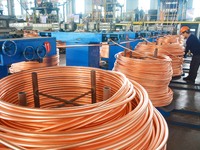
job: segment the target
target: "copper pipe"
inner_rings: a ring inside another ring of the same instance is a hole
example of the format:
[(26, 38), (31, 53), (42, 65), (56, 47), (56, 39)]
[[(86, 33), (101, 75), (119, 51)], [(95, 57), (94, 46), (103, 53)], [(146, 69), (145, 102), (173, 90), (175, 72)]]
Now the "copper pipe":
[(154, 49), (158, 49), (158, 54), (163, 54), (169, 56), (172, 60), (173, 76), (180, 76), (183, 72), (182, 67), (183, 63), (184, 47), (179, 43), (171, 43), (173, 44), (168, 43), (162, 44), (158, 44), (154, 42), (155, 43), (149, 43), (141, 42), (136, 46), (135, 51), (142, 53), (148, 52), (152, 52), (156, 50)]
[(158, 55), (156, 60), (149, 59), (149, 57), (153, 56), (155, 54), (148, 53), (144, 53), (145, 56), (149, 55), (150, 56), (145, 58), (140, 56), (136, 54), (132, 54), (132, 58), (129, 58), (130, 54), (130, 52), (126, 54), (127, 56), (128, 57), (124, 57), (122, 52), (117, 55), (117, 59), (114, 66), (113, 70), (121, 72), (125, 74), (129, 79), (134, 80), (141, 84), (141, 85), (145, 87), (154, 106), (158, 107), (163, 106), (170, 104), (173, 98), (173, 93), (171, 89), (168, 86), (172, 77), (173, 71), (172, 72), (171, 60), (168, 56), (162, 55)]
[(46, 57), (44, 58), (42, 63), (40, 63), (37, 61), (33, 61), (21, 62), (12, 64), (10, 68), (9, 69), (11, 73), (15, 73), (21, 71), (31, 69), (44, 67), (57, 66), (59, 65), (59, 56), (58, 54), (50, 57)]
[[(75, 149), (87, 150), (106, 149), (156, 149), (165, 150), (168, 136), (168, 128), (165, 121), (162, 116), (153, 106), (149, 99), (147, 92), (141, 85), (134, 81), (129, 80), (121, 73), (113, 71), (107, 71), (94, 68), (74, 67), (50, 67), (46, 68), (41, 68), (24, 71), (8, 76), (0, 80), (0, 130), (0, 138), (5, 141), (0, 140), (0, 149), (7, 147), (12, 149), (13, 145), (20, 148), (25, 149), (41, 150), (46, 149), (52, 150)], [(76, 102), (84, 106), (78, 106), (66, 105), (62, 108), (54, 108), (63, 103), (41, 96), (40, 99), (40, 108), (34, 108), (34, 104), (31, 81), (31, 73), (35, 71), (38, 75), (38, 81), (39, 91), (62, 98), (71, 99), (87, 92), (91, 87), (91, 78), (90, 74), (91, 70), (95, 70), (96, 74), (96, 97), (97, 103), (91, 104), (91, 94), (76, 100)], [(27, 95), (27, 107), (18, 106), (17, 92), (24, 91)], [(103, 101), (103, 87), (110, 86), (110, 98)]]

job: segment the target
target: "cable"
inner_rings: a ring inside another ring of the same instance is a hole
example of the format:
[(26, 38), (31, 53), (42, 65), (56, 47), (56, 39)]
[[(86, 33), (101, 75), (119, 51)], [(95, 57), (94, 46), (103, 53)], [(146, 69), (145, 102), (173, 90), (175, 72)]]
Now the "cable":
[[(75, 67), (49, 67), (24, 71), (8, 76), (0, 80), (0, 135), (0, 149), (6, 149), (5, 147), (13, 149), (26, 149), (41, 150), (46, 149), (50, 150), (73, 149), (89, 150), (104, 149), (145, 149), (166, 150), (166, 145), (168, 137), (168, 128), (166, 122), (162, 116), (153, 106), (149, 100), (148, 95), (145, 89), (135, 81), (130, 81), (121, 73), (113, 71), (107, 71), (93, 68)], [(95, 70), (96, 74), (96, 94), (97, 103), (91, 104), (91, 94), (76, 100), (76, 103), (82, 104), (82, 106), (75, 106), (67, 105), (61, 108), (54, 108), (62, 103), (40, 95), (41, 108), (34, 108), (34, 105), (31, 81), (31, 73), (36, 71), (38, 75), (39, 91), (51, 95), (63, 98), (69, 100), (82, 94), (88, 92), (91, 88), (91, 70)], [(27, 106), (18, 106), (17, 93), (22, 91), (26, 93), (27, 97)], [(110, 87), (111, 91), (111, 97), (106, 100), (102, 101), (103, 97), (103, 87)]]

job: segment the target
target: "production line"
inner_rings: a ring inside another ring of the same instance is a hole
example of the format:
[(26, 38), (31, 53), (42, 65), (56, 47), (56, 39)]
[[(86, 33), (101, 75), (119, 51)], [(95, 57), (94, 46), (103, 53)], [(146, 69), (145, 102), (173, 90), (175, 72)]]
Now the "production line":
[[(191, 65), (194, 61), (194, 47), (192, 46), (188, 49), (188, 37), (193, 37), (193, 44), (199, 45), (200, 24), (198, 17), (188, 21), (188, 11), (193, 10), (192, 4), (198, 3), (193, 0), (174, 0), (170, 1), (158, 0), (77, 0), (55, 1), (51, 0), (45, 1), (34, 0), (26, 1), (0, 0), (0, 150), (23, 150), (36, 149), (69, 150), (73, 149), (88, 150), (97, 150), (101, 149), (110, 150), (177, 150), (181, 149), (200, 150), (199, 135), (200, 124), (199, 119), (200, 114), (199, 75), (191, 82), (187, 76), (191, 75)], [(79, 7), (85, 5), (84, 12), (77, 13), (76, 11), (83, 11)], [(145, 9), (147, 3), (150, 9)], [(190, 50), (187, 54), (185, 49)], [(21, 12), (20, 16), (15, 14)]]

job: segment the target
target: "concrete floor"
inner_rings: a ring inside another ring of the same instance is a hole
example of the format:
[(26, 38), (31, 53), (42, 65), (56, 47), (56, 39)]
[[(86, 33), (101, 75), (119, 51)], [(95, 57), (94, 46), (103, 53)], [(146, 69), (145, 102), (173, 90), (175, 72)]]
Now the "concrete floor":
[[(174, 111), (170, 112), (170, 116), (166, 118), (168, 122), (169, 130), (169, 134), (168, 145), (167, 150), (200, 150), (200, 69), (199, 69), (197, 78), (195, 84), (196, 85), (186, 84), (186, 82), (182, 80), (182, 78), (188, 76), (187, 69), (189, 69), (189, 63), (184, 63), (184, 67), (183, 65), (184, 71), (186, 68), (186, 71), (182, 77), (180, 79), (176, 80), (172, 80), (172, 81), (170, 85), (173, 86), (172, 89), (174, 93), (174, 98), (172, 103), (168, 106), (171, 110), (172, 108), (177, 111)], [(176, 83), (172, 83), (173, 81), (178, 82)], [(188, 61), (191, 58), (187, 58)]]
[[(176, 82), (170, 84), (174, 93), (174, 97), (173, 101), (170, 105), (163, 108), (163, 110), (168, 111), (169, 116), (165, 115), (164, 115), (168, 123), (169, 129), (169, 136), (167, 150), (200, 150), (200, 70), (199, 68), (199, 73), (195, 85), (185, 84), (187, 83), (181, 79), (186, 76), (187, 76), (187, 71), (182, 77), (178, 78), (180, 79), (172, 80), (172, 82)], [(60, 57), (60, 65), (65, 67), (66, 63), (65, 54), (61, 54)], [(184, 68), (188, 69), (190, 64), (186, 63), (185, 62), (184, 67)], [(190, 90), (186, 89), (187, 88), (191, 89)], [(184, 89), (180, 89), (182, 88), (186, 88)]]

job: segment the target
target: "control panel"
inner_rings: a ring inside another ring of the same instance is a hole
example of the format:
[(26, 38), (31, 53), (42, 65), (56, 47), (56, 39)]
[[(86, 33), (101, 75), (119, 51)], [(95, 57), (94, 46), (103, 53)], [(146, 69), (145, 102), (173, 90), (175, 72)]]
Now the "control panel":
[(37, 61), (42, 62), (42, 61), (45, 56), (49, 57), (55, 55), (56, 55), (56, 38), (48, 37), (42, 37), (38, 38), (27, 38), (7, 39), (0, 39), (0, 79), (8, 74), (8, 70), (7, 69), (11, 64), (24, 61)]

